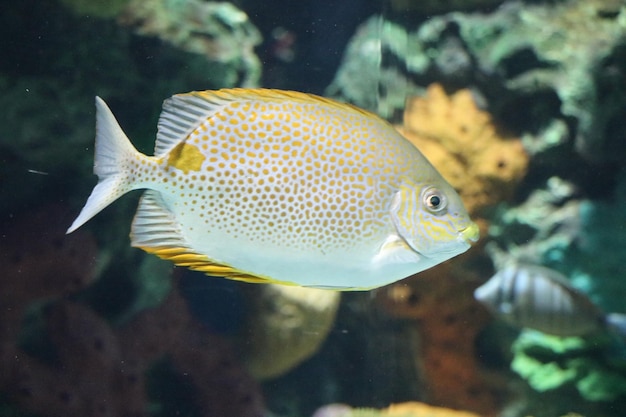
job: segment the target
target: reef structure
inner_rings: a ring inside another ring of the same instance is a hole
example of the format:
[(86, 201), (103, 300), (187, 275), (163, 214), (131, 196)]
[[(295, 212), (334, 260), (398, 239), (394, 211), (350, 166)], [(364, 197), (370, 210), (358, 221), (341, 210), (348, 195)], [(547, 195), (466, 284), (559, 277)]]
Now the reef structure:
[(131, 26), (140, 34), (146, 36), (156, 36), (182, 50), (204, 56), (210, 60), (219, 62), (231, 69), (222, 75), (214, 74), (220, 78), (226, 75), (236, 76), (240, 79), (228, 79), (224, 86), (256, 87), (259, 83), (261, 74), (261, 62), (253, 49), (262, 42), (262, 37), (258, 29), (251, 22), (245, 12), (228, 2), (211, 2), (195, 0), (131, 0), (118, 16), (118, 20), (121, 24)]
[[(574, 287), (587, 295), (606, 312), (624, 313), (623, 304), (624, 287), (621, 266), (624, 255), (624, 234), (615, 227), (624, 223), (624, 208), (626, 204), (626, 173), (623, 169), (617, 175), (614, 190), (606, 186), (605, 192), (611, 195), (610, 201), (580, 197), (577, 185), (553, 176), (541, 187), (534, 190), (523, 203), (512, 207), (502, 207), (493, 218), (490, 233), (492, 241), (486, 249), (498, 266), (510, 258), (521, 259), (551, 267), (563, 273)], [(626, 382), (623, 358), (623, 340), (618, 336), (607, 333), (590, 334), (584, 337), (559, 338), (534, 331), (522, 331), (511, 344), (511, 367), (527, 384), (524, 411), (530, 414), (546, 409), (546, 403), (550, 404), (550, 412), (554, 414), (572, 410), (588, 415), (617, 416), (626, 401)]]
[[(185, 301), (175, 289), (156, 307), (146, 308), (121, 322), (112, 322), (88, 303), (85, 295), (97, 282), (100, 255), (94, 239), (86, 230), (66, 237), (65, 230), (71, 219), (67, 207), (46, 206), (42, 210), (22, 213), (4, 224), (0, 248), (0, 264), (4, 272), (0, 277), (0, 390), (4, 403), (0, 405), (7, 412), (27, 412), (53, 417), (118, 416), (131, 417), (172, 415), (192, 409), (196, 416), (218, 416), (231, 415), (261, 417), (264, 411), (262, 396), (256, 383), (236, 357), (232, 344), (222, 336), (208, 332), (190, 315)], [(154, 404), (162, 410), (155, 413)]]
[(565, 136), (574, 137), (577, 153), (596, 162), (607, 160), (613, 161), (624, 156), (620, 144), (624, 136), (622, 124), (626, 113), (626, 100), (621, 92), (625, 90), (626, 8), (620, 0), (601, 0), (583, 1), (570, 0), (559, 2), (532, 3), (511, 1), (488, 13), (469, 13), (453, 12), (399, 24), (376, 15), (361, 26), (348, 46), (343, 63), (326, 93), (380, 113), (384, 117), (394, 119), (403, 111), (406, 95), (420, 94), (427, 85), (437, 82), (453, 90), (471, 86), (484, 95), (492, 113), (512, 126), (532, 134), (542, 134), (544, 141), (559, 139), (556, 130), (565, 130)]
[[(507, 256), (518, 256), (559, 269), (608, 311), (621, 311), (614, 298), (624, 290), (614, 278), (622, 234), (614, 232), (621, 214), (614, 213), (607, 201), (595, 201), (593, 196), (621, 200), (621, 191), (614, 191), (618, 166), (625, 154), (626, 87), (626, 7), (622, 1), (567, 1), (557, 2), (506, 2), (500, 7), (484, 13), (453, 12), (430, 17), (415, 15), (413, 20), (392, 19), (377, 15), (361, 26), (348, 47), (342, 66), (326, 93), (374, 111), (398, 124), (404, 118), (403, 134), (409, 125), (420, 138), (418, 142), (406, 133), (452, 184), (461, 186), (473, 216), (480, 216), (483, 234), (496, 242)], [(460, 302), (454, 292), (470, 290), (492, 275), (490, 263), (500, 264), (495, 249), (482, 254), (483, 239), (474, 251), (401, 284), (380, 290), (377, 298), (393, 317), (414, 317), (418, 342), (415, 349), (418, 363), (441, 363), (455, 363), (451, 356), (432, 362), (425, 359), (431, 342), (439, 340), (433, 329), (445, 334), (446, 323), (434, 327), (436, 312), (455, 313), (452, 317), (467, 317), (466, 326), (476, 326), (468, 337), (474, 340), (489, 320), (485, 312), (454, 310), (453, 301), (459, 306), (472, 306), (470, 299)], [(465, 141), (457, 157), (446, 148), (455, 149), (454, 141), (442, 149), (428, 139), (429, 119), (439, 120), (443, 129), (453, 124), (449, 137), (455, 140), (482, 124), (482, 117), (475, 115), (462, 122), (458, 110), (447, 116), (427, 113), (434, 107), (425, 105), (428, 97), (453, 92), (447, 100), (458, 104), (474, 100), (478, 108), (491, 113), (492, 131), (501, 136), (506, 126), (512, 132), (502, 144), (491, 143), (481, 164), (467, 166), (466, 159), (482, 160), (472, 151), (481, 141)], [(455, 339), (455, 349), (467, 351), (462, 368), (473, 370), (465, 386), (486, 394), (482, 404), (466, 392), (454, 390), (455, 365), (429, 374), (443, 383), (423, 400), (453, 407), (449, 398), (464, 398), (472, 411), (494, 414), (506, 401), (504, 394), (490, 384), (473, 356), (475, 344)], [(621, 390), (603, 390), (596, 376), (612, 374), (621, 367), (603, 363), (583, 374), (572, 364), (573, 374), (594, 376), (566, 379), (552, 392), (565, 392), (574, 386), (586, 398), (612, 397), (621, 401)], [(517, 371), (530, 377), (547, 369), (524, 357), (541, 350), (540, 341), (514, 352), (519, 359)], [(585, 399), (554, 407), (555, 415), (573, 410), (586, 414)], [(495, 174), (502, 165), (512, 176), (482, 178), (474, 175), (484, 167)], [(529, 415), (541, 407), (540, 396), (527, 395)], [(513, 164), (499, 164), (498, 152), (508, 152)], [(419, 310), (430, 303), (433, 312)], [(527, 199), (519, 205), (509, 198)], [(449, 376), (450, 385), (445, 386), (443, 375)], [(595, 410), (606, 411), (599, 401)], [(506, 340), (489, 340), (494, 346)], [(437, 302), (432, 302), (433, 294), (440, 294)]]

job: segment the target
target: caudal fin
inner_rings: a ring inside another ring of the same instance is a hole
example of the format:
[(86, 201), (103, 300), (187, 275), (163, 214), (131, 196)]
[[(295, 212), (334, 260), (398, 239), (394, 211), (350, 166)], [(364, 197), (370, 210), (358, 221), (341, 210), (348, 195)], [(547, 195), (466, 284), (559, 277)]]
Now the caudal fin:
[(127, 171), (131, 161), (139, 154), (120, 127), (114, 116), (106, 104), (100, 97), (96, 97), (96, 132), (94, 166), (94, 172), (98, 177), (98, 181), (81, 212), (66, 232), (68, 234), (74, 231), (118, 198), (132, 189)]

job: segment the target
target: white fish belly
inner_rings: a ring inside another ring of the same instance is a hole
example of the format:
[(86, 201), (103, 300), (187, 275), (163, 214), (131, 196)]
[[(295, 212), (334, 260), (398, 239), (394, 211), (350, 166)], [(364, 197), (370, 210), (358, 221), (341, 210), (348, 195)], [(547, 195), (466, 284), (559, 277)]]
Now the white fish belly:
[(193, 250), (219, 262), (254, 275), (309, 286), (337, 287), (372, 286), (383, 280), (401, 279), (388, 270), (382, 271), (373, 261), (383, 243), (382, 230), (377, 231), (381, 235), (378, 239), (374, 236), (366, 242), (346, 242), (339, 239), (331, 239), (319, 231), (315, 232), (295, 231), (299, 222), (292, 222), (285, 218), (274, 221), (267, 220), (260, 214), (241, 215), (242, 219), (235, 215), (219, 216), (221, 210), (217, 211), (218, 217), (208, 216), (210, 221), (204, 222), (184, 210), (174, 209), (174, 216), (179, 220), (182, 234)]

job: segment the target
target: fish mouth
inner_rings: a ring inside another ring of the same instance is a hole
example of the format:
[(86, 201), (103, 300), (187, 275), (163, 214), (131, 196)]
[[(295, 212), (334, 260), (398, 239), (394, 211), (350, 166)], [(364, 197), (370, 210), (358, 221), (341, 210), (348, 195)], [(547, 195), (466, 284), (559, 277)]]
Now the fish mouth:
[(460, 237), (467, 243), (471, 243), (475, 242), (479, 239), (480, 235), (480, 231), (478, 226), (476, 223), (472, 222), (469, 226), (459, 231)]

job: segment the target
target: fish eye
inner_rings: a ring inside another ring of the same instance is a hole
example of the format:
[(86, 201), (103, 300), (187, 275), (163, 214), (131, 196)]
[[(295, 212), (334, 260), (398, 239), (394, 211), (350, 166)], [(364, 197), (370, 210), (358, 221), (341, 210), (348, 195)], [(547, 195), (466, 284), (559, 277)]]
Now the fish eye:
[(435, 188), (431, 188), (426, 191), (423, 196), (423, 202), (426, 208), (431, 212), (436, 213), (441, 211), (445, 208), (447, 204), (446, 199), (443, 193)]

